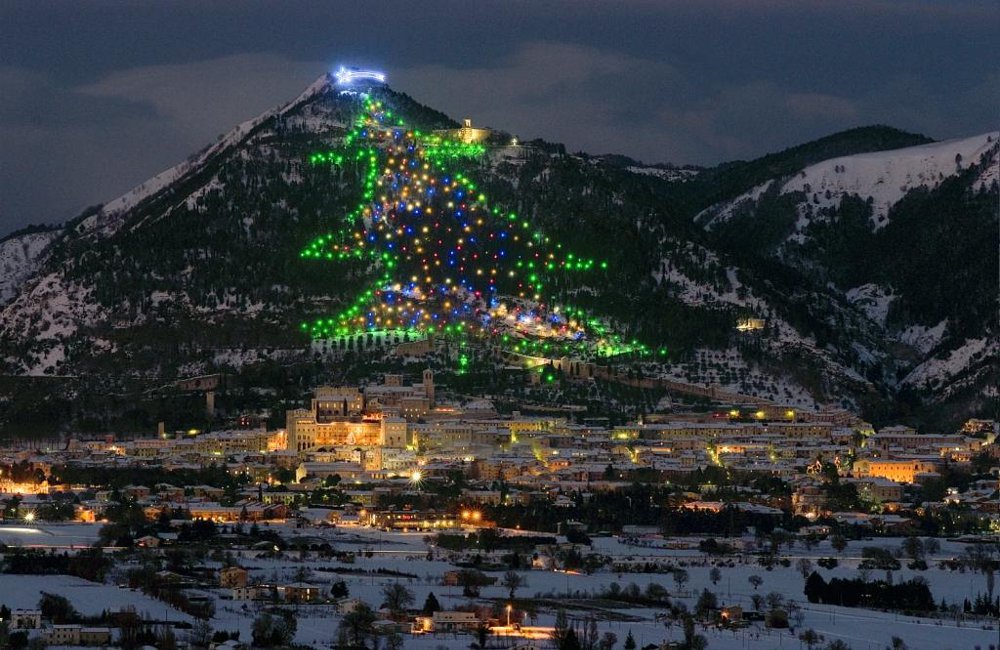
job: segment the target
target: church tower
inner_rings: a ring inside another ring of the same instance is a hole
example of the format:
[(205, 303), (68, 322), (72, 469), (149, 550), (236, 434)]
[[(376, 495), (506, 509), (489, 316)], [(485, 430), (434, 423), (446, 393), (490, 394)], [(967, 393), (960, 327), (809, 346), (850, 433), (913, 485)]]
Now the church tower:
[(434, 374), (431, 369), (425, 369), (423, 372), (423, 387), (425, 396), (429, 401), (430, 405), (433, 409), (435, 398)]

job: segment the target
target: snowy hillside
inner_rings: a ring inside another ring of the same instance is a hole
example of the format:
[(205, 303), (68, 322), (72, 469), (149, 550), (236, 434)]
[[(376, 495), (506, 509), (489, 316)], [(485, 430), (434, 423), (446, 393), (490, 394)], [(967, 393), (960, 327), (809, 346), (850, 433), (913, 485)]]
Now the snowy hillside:
[[(911, 190), (918, 187), (935, 188), (946, 178), (982, 161), (984, 156), (996, 159), (1000, 133), (993, 132), (970, 137), (899, 149), (833, 158), (807, 167), (783, 183), (778, 191), (781, 195), (800, 191), (805, 194), (815, 212), (825, 208), (836, 207), (845, 195), (856, 195), (872, 202), (874, 229), (886, 226), (889, 209)], [(724, 204), (707, 209), (695, 218), (709, 230), (732, 217), (741, 205), (757, 200), (771, 186), (769, 181)], [(986, 167), (977, 183), (986, 185), (997, 178), (997, 166), (993, 164)], [(801, 232), (806, 224), (801, 219), (796, 229)]]
[(699, 170), (691, 168), (674, 168), (647, 166), (630, 166), (626, 169), (633, 173), (643, 175), (656, 177), (671, 182), (684, 182), (689, 181), (698, 175)]
[(940, 355), (931, 358), (920, 364), (903, 379), (904, 384), (920, 389), (940, 391), (936, 397), (940, 399), (947, 397), (949, 393), (975, 379), (976, 372), (969, 371), (996, 358), (1000, 352), (1000, 344), (995, 339), (980, 338), (966, 340), (956, 348)]
[(893, 151), (870, 153), (832, 159), (807, 168), (783, 185), (782, 193), (801, 191), (814, 198), (814, 204), (821, 208), (837, 205), (844, 195), (853, 194), (873, 201), (873, 216), (876, 228), (884, 227), (889, 209), (911, 190), (917, 187), (935, 187), (945, 178), (979, 161), (987, 152), (995, 156), (999, 134), (995, 132), (962, 139), (952, 140)]
[(164, 171), (142, 183), (123, 195), (105, 204), (100, 211), (81, 222), (77, 227), (77, 233), (82, 234), (96, 232), (101, 236), (113, 235), (124, 223), (123, 215), (146, 199), (183, 180), (214, 157), (241, 142), (263, 123), (272, 117), (283, 116), (310, 99), (325, 92), (329, 87), (329, 76), (323, 75), (306, 88), (296, 99), (280, 108), (267, 111), (254, 118), (243, 122), (222, 136), (218, 141), (187, 160)]
[(38, 271), (44, 259), (48, 246), (63, 233), (61, 229), (16, 235), (0, 241), (0, 305), (6, 304), (17, 294), (22, 284)]

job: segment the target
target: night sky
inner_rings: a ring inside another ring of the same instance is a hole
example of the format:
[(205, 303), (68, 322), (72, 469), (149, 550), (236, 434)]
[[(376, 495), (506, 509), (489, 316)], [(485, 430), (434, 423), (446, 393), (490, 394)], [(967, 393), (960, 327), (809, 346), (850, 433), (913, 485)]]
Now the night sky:
[(976, 134), (997, 128), (1000, 80), (995, 41), (1000, 21), (1000, 2), (950, 1), (667, 0), (605, 1), (332, 2), (56, 2), (13, 0), (0, 6), (0, 235), (29, 223), (58, 222), (74, 216), (86, 205), (107, 201), (204, 146), (237, 123), (291, 99), (322, 73), (340, 63), (377, 66), (388, 71), (390, 85), (454, 116), (531, 137), (564, 142), (572, 150), (623, 153), (645, 161), (705, 164), (757, 156), (852, 126), (883, 123), (942, 139)]

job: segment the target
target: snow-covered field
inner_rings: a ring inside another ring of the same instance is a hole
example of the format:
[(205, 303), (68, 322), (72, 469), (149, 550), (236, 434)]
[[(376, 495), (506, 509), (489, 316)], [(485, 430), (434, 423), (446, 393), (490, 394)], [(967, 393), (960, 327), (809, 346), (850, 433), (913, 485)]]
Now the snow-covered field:
[(7, 524), (0, 525), (0, 543), (13, 547), (66, 549), (92, 546), (97, 539), (102, 524), (70, 523), (63, 524), (53, 523), (45, 523), (36, 525), (26, 524), (11, 525)]
[(20, 575), (0, 574), (0, 603), (12, 609), (36, 609), (42, 592), (65, 596), (81, 614), (88, 616), (100, 615), (103, 611), (116, 612), (127, 607), (134, 607), (136, 612), (151, 619), (190, 622), (191, 617), (159, 601), (144, 595), (139, 591), (106, 584), (99, 584), (71, 576), (61, 575)]
[[(691, 577), (680, 593), (669, 574), (600, 572), (590, 575), (553, 571), (521, 571), (528, 584), (517, 592), (518, 598), (585, 598), (616, 582), (623, 587), (633, 582), (643, 589), (652, 581), (666, 587), (674, 600), (684, 601), (691, 610), (703, 587), (715, 591), (721, 604), (752, 608), (753, 588), (747, 578), (755, 573), (764, 579), (757, 593), (778, 592), (803, 607), (804, 621), (795, 634), (812, 627), (829, 641), (840, 638), (854, 648), (883, 649), (897, 635), (913, 650), (935, 650), (986, 647), (997, 640), (997, 631), (988, 624), (901, 616), (897, 614), (808, 603), (803, 594), (804, 579), (794, 566), (799, 557), (818, 558), (839, 556), (826, 542), (807, 552), (801, 545), (782, 553), (792, 561), (791, 568), (775, 567), (771, 572), (749, 560), (721, 569), (722, 577), (714, 586), (710, 579), (711, 565), (699, 551), (627, 545), (616, 538), (596, 538), (592, 551), (615, 558), (646, 558), (683, 565)], [(457, 587), (441, 586), (440, 575), (454, 566), (447, 562), (443, 551), (432, 549), (435, 559), (428, 560), (424, 533), (388, 533), (365, 529), (322, 530), (338, 550), (372, 551), (372, 557), (359, 556), (352, 565), (314, 558), (244, 559), (254, 578), (261, 580), (291, 579), (299, 568), (312, 569), (309, 581), (324, 585), (343, 578), (352, 594), (376, 608), (380, 606), (383, 585), (399, 580), (412, 591), (417, 609), (431, 591), (446, 609), (470, 602)], [(587, 611), (568, 607), (569, 618), (581, 621), (588, 612), (597, 615), (600, 632), (611, 631), (622, 641), (630, 630), (640, 645), (682, 638), (678, 624), (669, 629), (655, 618), (663, 611), (622, 604), (611, 609), (604, 600)], [(932, 568), (922, 572), (905, 569), (894, 572), (896, 582), (920, 575), (928, 580), (935, 599), (956, 603), (986, 591), (984, 575), (937, 569), (938, 560), (962, 555), (963, 544), (943, 542), (941, 552), (927, 562)], [(712, 649), (799, 647), (800, 641), (788, 631), (768, 630), (759, 625), (736, 631), (701, 629)], [(335, 637), (339, 617), (327, 606), (304, 606), (299, 609), (297, 642), (322, 648)], [(255, 607), (219, 600), (214, 624), (217, 629), (241, 630), (241, 638), (248, 637)], [(852, 543), (839, 557), (841, 565), (832, 570), (816, 569), (825, 577), (856, 577), (862, 548), (874, 544), (898, 549), (901, 539), (884, 539)], [(454, 635), (417, 637), (406, 635), (406, 648), (467, 647), (472, 638)], [(359, 571), (388, 569), (417, 576), (399, 577), (371, 574), (339, 574), (316, 569), (338, 567)], [(483, 587), (479, 602), (504, 602), (508, 594), (502, 586)], [(555, 616), (554, 608), (543, 602), (535, 626), (552, 627)]]
[[(902, 638), (911, 650), (930, 650), (987, 648), (999, 638), (993, 622), (902, 616), (898, 614), (809, 603), (803, 595), (804, 580), (794, 564), (801, 558), (838, 557), (839, 566), (831, 570), (816, 568), (827, 579), (856, 577), (862, 549), (867, 545), (898, 549), (901, 539), (854, 541), (839, 555), (826, 541), (807, 551), (800, 543), (790, 549), (782, 548), (781, 556), (789, 559), (792, 566), (765, 570), (752, 556), (724, 558), (718, 583), (711, 583), (712, 560), (695, 550), (698, 539), (686, 538), (668, 547), (662, 539), (631, 546), (618, 538), (594, 538), (592, 551), (608, 557), (682, 566), (691, 578), (680, 590), (669, 573), (621, 573), (605, 570), (590, 575), (552, 570), (520, 570), (527, 584), (516, 592), (518, 599), (539, 598), (538, 619), (527, 621), (532, 627), (551, 628), (555, 618), (554, 602), (564, 602), (570, 619), (580, 624), (587, 615), (596, 615), (600, 633), (613, 632), (621, 643), (630, 630), (640, 646), (682, 637), (679, 625), (668, 626), (657, 618), (663, 610), (586, 599), (616, 582), (623, 587), (633, 583), (644, 589), (650, 583), (658, 583), (691, 609), (703, 588), (715, 592), (721, 605), (740, 605), (753, 610), (752, 595), (777, 592), (802, 607), (803, 621), (793, 634), (787, 630), (768, 630), (758, 623), (737, 631), (699, 628), (713, 650), (800, 648), (797, 634), (811, 627), (828, 641), (842, 639), (855, 649), (881, 650), (889, 645), (893, 636)], [(292, 582), (305, 570), (307, 581), (324, 587), (343, 579), (353, 596), (379, 609), (384, 585), (399, 581), (412, 592), (416, 609), (432, 591), (446, 610), (471, 602), (458, 587), (440, 585), (442, 573), (455, 568), (445, 551), (427, 545), (425, 533), (391, 533), (361, 528), (322, 528), (297, 530), (274, 526), (284, 536), (324, 537), (339, 551), (357, 551), (356, 561), (348, 564), (310, 554), (303, 558), (295, 551), (276, 558), (263, 558), (250, 551), (234, 558), (250, 571), (253, 582)], [(112, 584), (100, 585), (67, 576), (16, 576), (0, 574), (0, 602), (12, 608), (33, 608), (43, 591), (66, 596), (81, 613), (94, 614), (130, 605), (158, 620), (189, 621), (185, 615), (138, 592)], [(940, 552), (928, 558), (928, 571), (902, 569), (892, 573), (896, 583), (919, 575), (928, 581), (935, 600), (957, 603), (987, 591), (983, 574), (940, 569), (939, 560), (962, 556), (966, 545), (942, 540)], [(296, 642), (318, 648), (331, 646), (341, 619), (331, 604), (298, 606)], [(216, 613), (211, 623), (215, 630), (239, 631), (241, 639), (250, 639), (252, 622), (263, 604), (230, 601), (227, 590), (210, 590), (216, 599)], [(2, 539), (48, 535), (63, 542), (90, 539), (97, 533), (94, 525), (39, 526), (44, 533), (20, 533), (10, 527), (0, 529)], [(466, 648), (472, 640), (469, 636), (443, 635), (411, 636), (405, 635), (405, 648)], [(498, 585), (484, 587), (475, 603), (505, 603), (508, 590)], [(758, 575), (764, 580), (756, 591), (747, 578)], [(379, 569), (401, 573), (402, 577), (378, 573)], [(546, 641), (527, 641), (544, 648)], [(737, 547), (750, 540), (737, 540)]]

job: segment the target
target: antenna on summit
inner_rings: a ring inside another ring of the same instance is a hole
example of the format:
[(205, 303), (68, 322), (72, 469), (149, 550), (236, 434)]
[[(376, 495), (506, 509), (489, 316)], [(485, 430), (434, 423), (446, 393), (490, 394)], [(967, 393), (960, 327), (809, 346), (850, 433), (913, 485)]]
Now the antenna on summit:
[(386, 75), (382, 72), (376, 70), (364, 69), (353, 67), (340, 66), (333, 74), (336, 85), (343, 88), (349, 88), (360, 84), (357, 82), (369, 82), (367, 85), (386, 83)]

